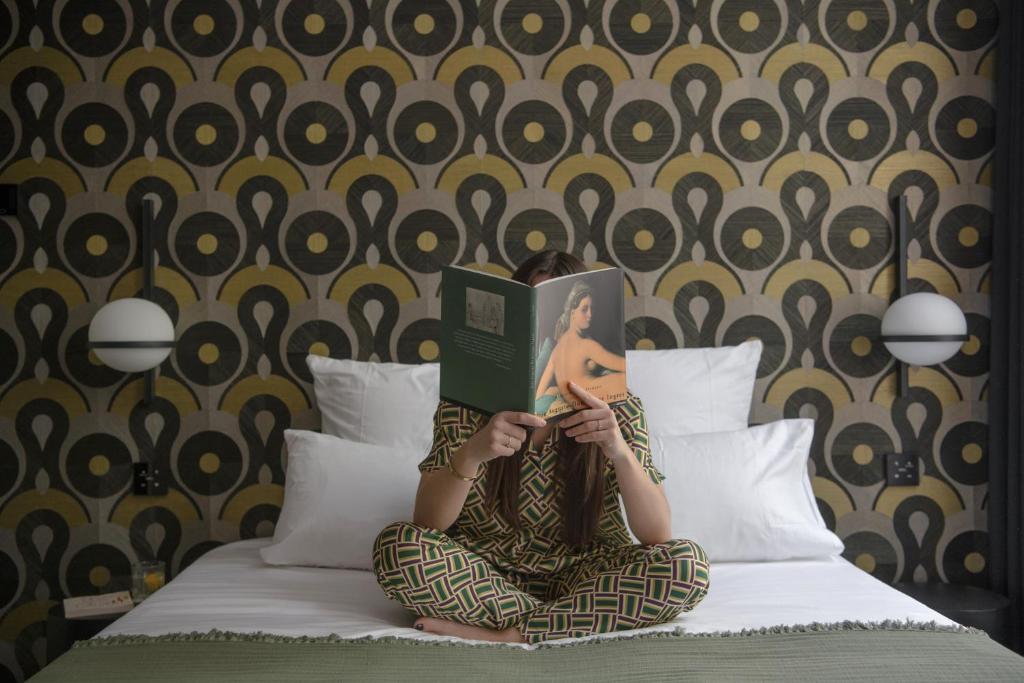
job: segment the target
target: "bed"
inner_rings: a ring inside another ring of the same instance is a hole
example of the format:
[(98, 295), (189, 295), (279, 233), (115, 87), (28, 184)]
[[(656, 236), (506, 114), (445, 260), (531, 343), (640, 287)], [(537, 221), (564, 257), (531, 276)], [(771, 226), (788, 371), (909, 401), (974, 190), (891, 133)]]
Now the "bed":
[(370, 571), (301, 567), (274, 567), (264, 564), (258, 550), (271, 539), (251, 539), (227, 544), (208, 552), (158, 592), (90, 640), (80, 642), (33, 679), (38, 681), (235, 680), (452, 680), (486, 678), (493, 680), (761, 680), (1024, 680), (1024, 660), (980, 631), (964, 628), (839, 558), (805, 561), (721, 563), (712, 567), (711, 591), (696, 610), (658, 627), (531, 646), (483, 644), (424, 634), (411, 628), (412, 616), (385, 598)]

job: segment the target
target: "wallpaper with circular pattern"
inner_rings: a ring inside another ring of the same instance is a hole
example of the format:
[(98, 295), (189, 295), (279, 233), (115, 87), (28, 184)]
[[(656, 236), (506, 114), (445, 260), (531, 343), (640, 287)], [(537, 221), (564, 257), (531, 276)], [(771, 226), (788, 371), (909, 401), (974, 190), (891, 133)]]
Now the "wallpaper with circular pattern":
[[(305, 354), (412, 363), (438, 359), (439, 267), (456, 262), (504, 274), (537, 249), (565, 248), (592, 265), (616, 265), (627, 271), (628, 344), (635, 349), (727, 345), (757, 336), (765, 343), (754, 400), (754, 422), (806, 415), (817, 420), (811, 467), (819, 506), (857, 565), (881, 579), (986, 583), (986, 424), (995, 8), (990, 0), (294, 0), (89, 0), (5, 0), (0, 7), (0, 183), (20, 183), (21, 214), (0, 219), (0, 656), (8, 678), (29, 676), (43, 662), (46, 611), (64, 596), (126, 588), (132, 560), (159, 557), (176, 573), (206, 551), (227, 541), (272, 534), (284, 483), (283, 428), (318, 426)], [(142, 198), (156, 200), (157, 299), (175, 321), (179, 344), (161, 370), (155, 404), (143, 405), (141, 379), (109, 370), (84, 348), (89, 320), (104, 302), (140, 292), (138, 225)], [(906, 193), (911, 206), (911, 288), (951, 296), (966, 312), (971, 338), (945, 365), (911, 370), (909, 396), (895, 396), (895, 366), (876, 336), (893, 287), (891, 198)], [(129, 496), (131, 462), (148, 457), (170, 472), (170, 494), (159, 499)], [(919, 487), (885, 488), (882, 454), (895, 449), (919, 452), (923, 471)]]

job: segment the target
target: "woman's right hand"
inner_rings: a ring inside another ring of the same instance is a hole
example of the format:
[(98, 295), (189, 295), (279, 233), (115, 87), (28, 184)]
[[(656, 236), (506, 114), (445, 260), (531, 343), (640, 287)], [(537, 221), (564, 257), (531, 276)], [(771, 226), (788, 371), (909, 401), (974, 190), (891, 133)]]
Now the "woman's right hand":
[(531, 413), (514, 411), (502, 411), (492, 415), (487, 424), (467, 440), (466, 444), (469, 448), (467, 453), (475, 464), (479, 465), (498, 457), (507, 457), (515, 453), (529, 436), (525, 427), (536, 428), (543, 427), (546, 423), (544, 419)]

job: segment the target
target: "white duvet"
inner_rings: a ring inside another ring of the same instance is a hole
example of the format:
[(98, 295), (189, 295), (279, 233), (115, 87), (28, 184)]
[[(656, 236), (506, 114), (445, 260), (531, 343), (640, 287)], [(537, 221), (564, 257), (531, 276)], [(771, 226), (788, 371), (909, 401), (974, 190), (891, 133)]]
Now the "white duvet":
[[(208, 552), (167, 585), (100, 633), (97, 637), (127, 634), (157, 635), (215, 629), (240, 632), (263, 632), (288, 636), (337, 634), (345, 638), (395, 636), (413, 639), (441, 639), (412, 629), (413, 615), (394, 602), (387, 600), (370, 571), (293, 567), (274, 567), (264, 564), (257, 550), (271, 539), (253, 539), (231, 543)], [(752, 628), (850, 620), (873, 622), (891, 619), (956, 623), (876, 579), (839, 557), (827, 560), (748, 563), (721, 563), (712, 566), (709, 595), (691, 612), (680, 615), (675, 621), (639, 631), (672, 630), (681, 626), (688, 632), (735, 631)]]

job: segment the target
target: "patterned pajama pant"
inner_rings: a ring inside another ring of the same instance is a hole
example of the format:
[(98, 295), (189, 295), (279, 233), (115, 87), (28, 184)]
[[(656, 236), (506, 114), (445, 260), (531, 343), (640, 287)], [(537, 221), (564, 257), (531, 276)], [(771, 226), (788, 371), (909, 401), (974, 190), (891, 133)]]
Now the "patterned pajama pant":
[(405, 522), (395, 522), (384, 529), (375, 540), (373, 561), (377, 579), (387, 596), (417, 614), (495, 629), (518, 628), (528, 643), (638, 628), (666, 622), (696, 606), (705, 596), (709, 586), (709, 566), (703, 549), (689, 540), (674, 540), (652, 546), (630, 545), (617, 548), (603, 548), (583, 558), (570, 568), (548, 576), (531, 576), (499, 571), (482, 557), (464, 547), (440, 531)]

